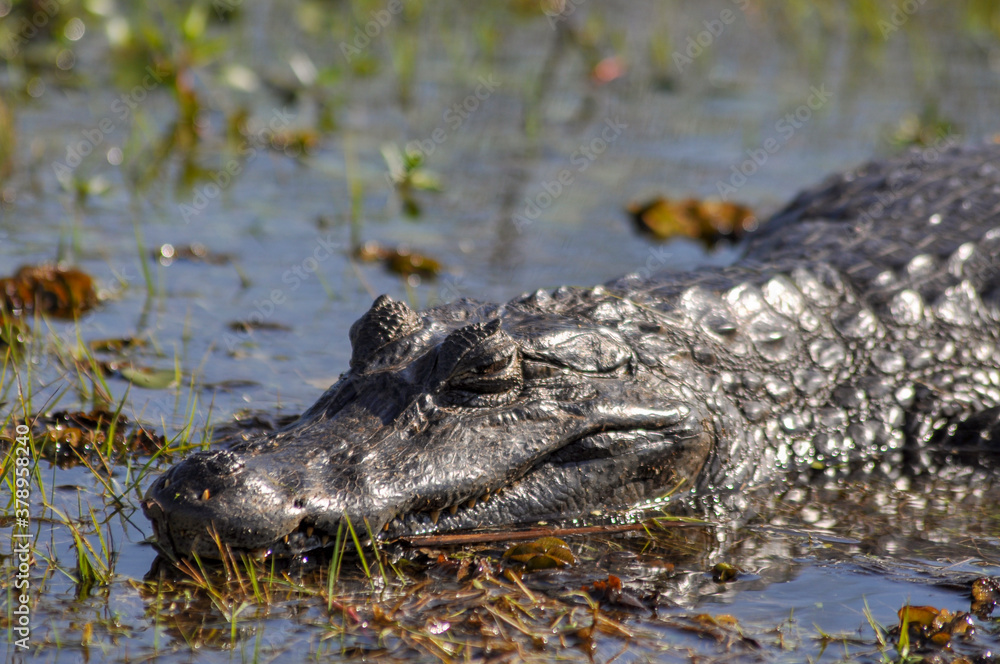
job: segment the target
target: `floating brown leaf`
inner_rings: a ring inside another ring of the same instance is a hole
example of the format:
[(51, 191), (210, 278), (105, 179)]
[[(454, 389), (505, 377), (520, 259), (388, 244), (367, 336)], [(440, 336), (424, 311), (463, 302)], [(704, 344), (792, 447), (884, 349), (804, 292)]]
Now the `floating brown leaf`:
[(972, 585), (971, 592), (972, 600), (971, 611), (982, 617), (988, 616), (992, 613), (1000, 599), (1000, 580), (993, 578), (984, 577), (975, 580)]
[(900, 623), (898, 628), (901, 632), (905, 624), (911, 639), (919, 645), (922, 640), (931, 642), (939, 646), (947, 646), (953, 637), (970, 634), (973, 626), (970, 614), (963, 612), (954, 612), (929, 606), (914, 606), (906, 605), (898, 611)]
[(688, 237), (710, 245), (724, 238), (738, 238), (745, 232), (753, 231), (757, 226), (757, 220), (750, 209), (742, 205), (721, 201), (701, 201), (694, 199), (674, 200), (661, 197), (642, 204), (629, 205), (628, 210), (640, 231), (661, 239)]
[(3, 309), (17, 316), (29, 316), (36, 312), (64, 318), (73, 318), (88, 310), (97, 304), (97, 298), (92, 278), (80, 270), (49, 265), (40, 266), (23, 266), (11, 277), (0, 279), (0, 295)]
[(727, 563), (722, 562), (715, 565), (712, 570), (713, 580), (717, 583), (725, 583), (736, 579), (740, 572), (739, 568)]
[(534, 541), (520, 543), (509, 548), (504, 552), (503, 557), (524, 564), (527, 571), (565, 567), (575, 564), (577, 560), (565, 541), (554, 537), (544, 537)]
[(355, 251), (355, 257), (366, 262), (372, 262), (381, 261), (389, 271), (406, 276), (414, 274), (424, 277), (432, 278), (437, 276), (442, 270), (442, 264), (434, 259), (415, 252), (406, 247), (399, 247), (393, 248), (385, 247), (376, 242), (366, 242)]
[[(122, 414), (116, 414), (103, 409), (97, 409), (87, 412), (60, 411), (47, 415), (40, 414), (32, 416), (28, 421), (36, 447), (42, 457), (62, 467), (75, 466), (81, 459), (97, 457), (99, 450), (111, 453), (115, 458), (130, 454), (154, 454), (166, 444), (165, 438), (130, 420)], [(8, 430), (0, 431), (1, 437), (13, 440), (14, 425), (23, 423), (16, 421), (11, 423)], [(108, 436), (113, 434), (113, 440), (108, 445)]]
[(718, 614), (714, 615), (705, 613), (694, 615), (693, 620), (706, 626), (719, 627), (730, 630), (734, 630), (739, 628), (739, 622), (735, 617), (729, 614)]
[(589, 593), (595, 600), (620, 607), (648, 611), (648, 609), (636, 595), (626, 589), (619, 577), (609, 574), (606, 581), (599, 580), (588, 586), (584, 586), (582, 590)]
[(97, 339), (87, 342), (88, 347), (95, 352), (120, 353), (127, 349), (135, 347), (142, 347), (146, 345), (146, 340), (134, 337), (117, 338)]

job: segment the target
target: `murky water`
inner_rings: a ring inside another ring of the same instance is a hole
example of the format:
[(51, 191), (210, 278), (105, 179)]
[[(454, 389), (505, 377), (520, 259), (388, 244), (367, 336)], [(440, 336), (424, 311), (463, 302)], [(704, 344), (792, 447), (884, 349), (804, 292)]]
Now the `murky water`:
[[(657, 245), (633, 232), (624, 207), (656, 195), (732, 198), (765, 214), (829, 172), (890, 152), (912, 116), (944, 118), (969, 142), (995, 134), (1000, 103), (1000, 17), (989, 2), (812, 4), (793, 2), (567, 2), (561, 15), (548, 2), (420, 3), (330, 2), (204, 4), (203, 15), (169, 6), (123, 8), (108, 2), (60, 2), (28, 42), (19, 4), (0, 3), (7, 58), (0, 94), (15, 116), (16, 150), (11, 175), (0, 184), (0, 275), (23, 265), (63, 259), (95, 275), (106, 301), (78, 324), (40, 321), (31, 364), (13, 367), (36, 409), (89, 407), (93, 390), (53, 349), (85, 340), (136, 335), (149, 343), (129, 355), (145, 366), (182, 371), (182, 387), (148, 391), (111, 377), (106, 384), (126, 413), (176, 434), (191, 420), (196, 431), (245, 410), (292, 414), (306, 407), (348, 366), (348, 328), (380, 292), (423, 306), (462, 297), (500, 301), (537, 288), (597, 284), (630, 271), (730, 263), (740, 247), (723, 244), (709, 252), (688, 241)], [(594, 659), (688, 661), (694, 657), (779, 661), (880, 660), (864, 602), (879, 623), (892, 626), (906, 602), (967, 611), (968, 579), (998, 573), (996, 490), (986, 473), (906, 492), (894, 487), (818, 490), (818, 503), (803, 488), (761, 505), (761, 517), (739, 530), (714, 529), (663, 540), (634, 536), (570, 542), (585, 561), (579, 569), (554, 575), (549, 588), (576, 588), (614, 572), (631, 588), (661, 596), (657, 610), (615, 613), (633, 637), (601, 630), (593, 636)], [(42, 661), (271, 660), (279, 653), (434, 658), (441, 654), (401, 637), (337, 633), (324, 601), (280, 601), (241, 612), (235, 632), (219, 607), (194, 591), (167, 605), (136, 587), (156, 558), (133, 486), (119, 509), (90, 471), (43, 465), (44, 491), (33, 496), (36, 553), (30, 658)], [(443, 190), (413, 192), (422, 213), (410, 218), (388, 176), (384, 145), (418, 147)], [(352, 239), (408, 246), (445, 264), (438, 279), (404, 278), (351, 257)], [(74, 520), (97, 549), (96, 519), (113, 555), (111, 584), (80, 590), (71, 530), (50, 520)], [(698, 613), (732, 614), (752, 642), (678, 627)], [(508, 656), (588, 658), (587, 649), (571, 639)], [(154, 248), (205, 245), (217, 260), (150, 260)], [(983, 619), (976, 639), (955, 651), (996, 649), (994, 624)], [(746, 570), (736, 582), (716, 585), (707, 571), (722, 560)], [(345, 595), (368, 617), (370, 586), (361, 581)], [(18, 411), (17, 384), (6, 376), (0, 411)], [(147, 460), (114, 472), (115, 492), (122, 492)], [(183, 71), (181, 85), (163, 84), (169, 65)], [(306, 152), (274, 136), (316, 141)], [(475, 643), (455, 657), (485, 657)], [(214, 19), (224, 7), (237, 10), (223, 23)], [(196, 105), (191, 122), (176, 121)]]

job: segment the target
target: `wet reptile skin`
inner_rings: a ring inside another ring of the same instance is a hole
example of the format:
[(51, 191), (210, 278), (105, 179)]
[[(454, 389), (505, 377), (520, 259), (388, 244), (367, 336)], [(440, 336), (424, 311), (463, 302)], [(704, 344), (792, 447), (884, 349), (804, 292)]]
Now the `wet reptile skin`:
[(231, 547), (283, 555), (324, 545), (344, 515), (388, 536), (525, 522), (629, 506), (679, 488), (705, 495), (768, 481), (787, 469), (814, 464), (833, 466), (881, 458), (916, 464), (931, 440), (946, 445), (956, 431), (966, 440), (993, 434), (1000, 395), (1000, 145), (922, 153), (860, 167), (801, 194), (750, 241), (744, 259), (728, 268), (621, 278), (604, 286), (536, 292), (500, 305), (463, 300), (418, 313), (384, 296), (351, 329), (352, 366), (295, 424), (223, 450), (196, 453), (167, 471), (149, 488), (143, 506), (165, 551), (218, 556), (209, 526)]

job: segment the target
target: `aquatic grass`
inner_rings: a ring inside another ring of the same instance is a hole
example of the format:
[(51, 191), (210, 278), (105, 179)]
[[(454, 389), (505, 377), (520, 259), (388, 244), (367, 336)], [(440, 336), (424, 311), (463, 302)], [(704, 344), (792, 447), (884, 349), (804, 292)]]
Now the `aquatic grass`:
[(342, 520), (346, 523), (347, 534), (349, 534), (355, 546), (355, 549), (363, 568), (364, 574), (371, 584), (373, 591), (375, 587), (370, 568), (365, 557), (363, 548), (349, 516), (345, 513)]
[[(200, 410), (200, 403), (198, 395), (198, 384), (196, 376), (192, 371), (187, 389), (187, 403), (185, 408), (186, 418), (183, 425), (176, 435), (175, 440), (178, 440), (188, 446), (194, 431), (198, 430), (197, 421)], [(212, 416), (214, 405), (214, 396), (207, 408), (205, 415), (205, 424), (200, 428), (201, 434), (201, 442), (193, 446), (203, 449), (207, 449), (211, 441), (213, 432), (212, 421)], [(176, 371), (180, 371), (179, 364)]]
[(4, 183), (14, 171), (17, 148), (17, 127), (13, 113), (6, 102), (5, 95), (0, 95), (0, 184)]
[(332, 612), (332, 600), (336, 586), (340, 576), (343, 558), (345, 551), (346, 540), (345, 525), (342, 519), (338, 524), (333, 550), (328, 570), (327, 586), (328, 602), (327, 610)]
[(895, 646), (901, 662), (905, 662), (909, 660), (910, 651), (909, 626), (909, 613), (908, 609), (909, 603), (903, 609), (898, 639)]
[[(61, 566), (55, 554), (50, 557), (43, 555), (35, 545), (35, 555), (47, 561), (49, 567), (61, 573), (71, 580), (76, 587), (76, 595), (78, 599), (88, 597), (95, 586), (104, 587), (110, 585), (113, 575), (112, 554), (102, 533), (94, 510), (90, 507), (89, 522), (97, 534), (101, 545), (100, 553), (93, 547), (79, 525), (71, 518), (56, 507), (46, 501), (45, 506), (55, 517), (55, 525), (65, 527), (69, 532), (72, 539), (72, 547), (75, 553), (75, 572), (68, 571)], [(82, 519), (82, 505), (80, 505)]]
[(877, 642), (880, 649), (883, 649), (887, 647), (887, 640), (885, 634), (885, 629), (875, 618), (871, 610), (866, 598), (864, 598), (863, 603), (864, 608), (863, 613), (875, 636)]
[[(81, 403), (91, 403), (93, 407), (99, 407), (112, 402), (111, 391), (105, 380), (101, 363), (83, 340), (78, 318), (72, 336), (73, 349), (59, 333), (48, 318), (42, 318), (36, 313), (36, 319), (43, 321), (48, 332), (43, 340), (39, 339), (39, 352), (44, 354), (48, 361), (62, 367), (65, 372), (61, 378), (69, 383), (69, 375), (75, 375), (78, 398)], [(29, 361), (26, 365), (30, 373), (32, 367)], [(48, 403), (48, 408), (54, 407), (54, 403)], [(67, 384), (66, 391), (71, 388)], [(29, 380), (29, 384), (35, 383)]]
[(141, 228), (141, 224), (138, 218), (133, 218), (133, 226), (138, 256), (146, 288), (147, 298), (153, 299), (156, 290), (150, 264), (148, 247), (145, 242)]
[(358, 157), (352, 134), (348, 131), (344, 136), (343, 143), (345, 170), (350, 198), (349, 218), (350, 236), (350, 249), (352, 254), (361, 246), (362, 242), (364, 194), (364, 184), (362, 180)]
[[(15, 387), (16, 383), (9, 375), (16, 373), (16, 366), (19, 361), (19, 351), (15, 345), (10, 345), (3, 348), (3, 364), (0, 368), (0, 402), (6, 402), (12, 399), (8, 393)], [(7, 413), (3, 423), (4, 427), (8, 426), (13, 420), (14, 411), (12, 410)], [(5, 330), (9, 330), (10, 321), (4, 319), (0, 319), (5, 327)]]
[(330, 281), (322, 270), (317, 270), (314, 274), (319, 284), (323, 289), (326, 295), (328, 300), (333, 301), (337, 299), (338, 295), (338, 291)]
[[(178, 562), (178, 567), (187, 574), (194, 587), (206, 593), (215, 609), (230, 624), (230, 644), (237, 643), (239, 615), (252, 605), (249, 601), (240, 598), (240, 593), (236, 593), (231, 589), (214, 585), (210, 579), (212, 575), (206, 568), (201, 559), (196, 553), (192, 552), (192, 560), (185, 559)], [(230, 550), (228, 559), (231, 564), (223, 563), (227, 572), (238, 570)], [(215, 532), (214, 537), (222, 552), (227, 551)], [(243, 580), (240, 575), (239, 581)]]
[(411, 25), (407, 29), (396, 31), (391, 38), (386, 39), (390, 52), (390, 59), (396, 74), (397, 88), (397, 99), (401, 108), (405, 110), (412, 105), (413, 97), (413, 91), (416, 79), (416, 72), (419, 59), (418, 52), (421, 41), (418, 33), (419, 29), (419, 16), (421, 12), (417, 11), (410, 13), (409, 17)]
[[(271, 589), (271, 584), (267, 583), (263, 583), (258, 574), (257, 566), (252, 558), (244, 553), (240, 561), (251, 587), (254, 600), (263, 605), (269, 605), (272, 603)], [(270, 578), (274, 578), (274, 559), (271, 560), (272, 567), (270, 574)]]
[(131, 384), (126, 387), (121, 399), (118, 402), (109, 422), (102, 456), (102, 460), (112, 457), (116, 431), (122, 411), (128, 399), (131, 387)]

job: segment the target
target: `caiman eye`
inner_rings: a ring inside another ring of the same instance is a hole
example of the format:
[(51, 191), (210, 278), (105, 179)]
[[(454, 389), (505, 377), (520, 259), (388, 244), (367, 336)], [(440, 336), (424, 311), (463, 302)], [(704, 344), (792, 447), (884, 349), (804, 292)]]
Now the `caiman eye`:
[(522, 383), (521, 362), (517, 346), (513, 339), (501, 329), (499, 320), (495, 320), (466, 326), (453, 332), (442, 342), (438, 355), (438, 375), (443, 385), (442, 397), (449, 403), (474, 406), (496, 405), (517, 394)]
[(506, 356), (508, 357), (501, 358), (487, 365), (475, 368), (473, 372), (481, 376), (487, 376), (496, 374), (507, 368), (511, 363), (513, 356)]
[(515, 365), (515, 353), (510, 354), (481, 364), (471, 366), (467, 369), (451, 376), (447, 381), (450, 387), (478, 393), (498, 393), (510, 391), (521, 383), (521, 373)]

